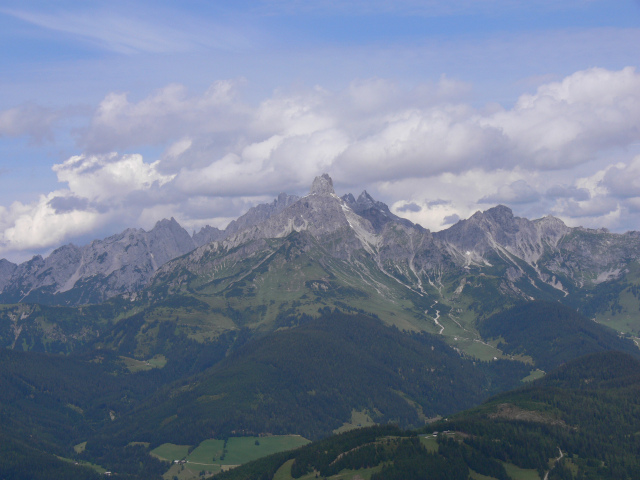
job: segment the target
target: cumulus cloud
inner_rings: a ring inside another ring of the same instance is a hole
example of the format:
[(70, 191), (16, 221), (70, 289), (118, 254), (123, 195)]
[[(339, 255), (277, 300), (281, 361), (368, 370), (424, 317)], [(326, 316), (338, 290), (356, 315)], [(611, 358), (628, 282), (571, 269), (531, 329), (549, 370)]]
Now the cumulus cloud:
[(640, 77), (631, 66), (619, 71), (609, 71), (598, 67), (578, 72), (560, 81), (541, 86), (535, 94), (521, 96), (513, 109), (504, 111), (479, 120), (481, 124), (492, 126), (499, 129), (508, 140), (512, 149), (511, 154), (532, 163), (536, 168), (549, 169), (562, 168), (583, 163), (594, 158), (598, 152), (611, 147), (628, 145), (640, 139), (640, 130), (637, 126), (640, 121)]
[(171, 180), (173, 176), (163, 175), (157, 171), (158, 162), (150, 163), (145, 163), (141, 155), (135, 154), (121, 156), (113, 153), (106, 155), (82, 155), (74, 156), (62, 163), (52, 166), (60, 182), (67, 183), (71, 192), (80, 197), (90, 199), (97, 202), (122, 201), (132, 192), (149, 189), (154, 185), (161, 186)]
[(102, 226), (114, 222), (119, 225), (124, 221), (138, 221), (147, 206), (142, 202), (130, 201), (135, 195), (161, 188), (174, 177), (160, 174), (156, 169), (157, 163), (145, 163), (141, 155), (81, 155), (72, 157), (62, 163), (53, 166), (59, 181), (68, 187), (41, 196), (32, 203), (15, 202), (9, 207), (0, 209), (0, 251), (7, 252), (26, 250), (35, 251), (58, 245), (67, 239), (87, 234)]
[[(170, 85), (137, 102), (120, 92), (105, 96), (80, 138), (86, 151), (52, 167), (64, 188), (28, 204), (3, 209), (3, 245), (44, 245), (46, 237), (24, 232), (56, 225), (57, 231), (48, 244), (116, 217), (146, 224), (160, 216), (174, 216), (194, 229), (206, 222), (221, 226), (255, 202), (282, 192), (305, 193), (314, 176), (326, 172), (332, 175), (336, 186), (366, 188), (391, 205), (392, 211), (436, 231), (491, 204), (505, 203), (524, 215), (542, 216), (550, 211), (566, 220), (595, 221), (601, 216), (614, 226), (639, 204), (640, 157), (612, 165), (608, 155), (631, 147), (640, 140), (640, 75), (632, 67), (617, 71), (591, 68), (539, 87), (535, 93), (522, 95), (513, 107), (478, 108), (464, 100), (469, 90), (463, 83), (443, 77), (438, 83), (408, 89), (386, 79), (357, 80), (338, 93), (319, 87), (294, 91), (279, 91), (253, 106), (241, 98), (241, 81), (218, 81), (202, 94), (193, 94), (180, 85)], [(142, 155), (112, 153), (149, 147), (165, 149), (157, 158), (143, 159)], [(575, 180), (575, 168), (597, 172)], [(551, 187), (547, 172), (554, 172)]]
[(80, 142), (90, 151), (102, 153), (142, 145), (165, 145), (168, 140), (190, 137), (218, 132), (235, 132), (241, 126), (248, 122), (245, 107), (234, 99), (238, 81), (218, 81), (211, 85), (209, 89), (200, 96), (190, 96), (187, 89), (182, 85), (174, 84), (169, 85), (137, 103), (130, 102), (127, 93), (111, 93), (104, 98), (98, 107), (89, 127), (83, 132)]
[(55, 214), (61, 214), (76, 211), (83, 211), (89, 208), (89, 199), (73, 196), (55, 196), (49, 200), (48, 205), (54, 209)]
[(460, 218), (457, 214), (453, 214), (453, 215), (446, 216), (443, 220), (443, 226), (446, 225), (451, 225), (457, 223), (460, 219)]
[(411, 203), (406, 203), (403, 205), (397, 207), (396, 210), (398, 212), (418, 212), (422, 210), (422, 209), (423, 208), (414, 202), (409, 202)]
[(409, 91), (388, 80), (378, 79), (353, 81), (343, 92), (329, 92), (319, 87), (306, 91), (289, 94), (278, 92), (255, 107), (242, 102), (238, 93), (238, 81), (218, 81), (202, 95), (190, 95), (181, 85), (171, 85), (138, 102), (131, 102), (125, 94), (110, 94), (100, 104), (82, 140), (89, 151), (109, 151), (153, 145), (168, 148), (158, 168), (177, 173), (186, 181), (198, 181), (198, 173), (202, 171), (201, 183), (236, 178), (241, 169), (258, 184), (271, 185), (259, 180), (260, 176), (266, 179), (277, 169), (285, 177), (283, 183), (309, 181), (317, 174), (327, 170), (339, 179), (357, 176), (370, 182), (464, 172), (477, 167), (488, 170), (522, 167), (539, 170), (557, 170), (587, 163), (608, 149), (624, 147), (640, 140), (640, 75), (632, 68), (615, 71), (594, 68), (578, 72), (560, 81), (541, 85), (535, 94), (523, 94), (512, 109), (496, 108), (481, 111), (462, 101), (465, 89), (463, 84), (443, 77), (438, 84), (420, 86)]
[(589, 201), (581, 202), (570, 200), (563, 204), (561, 212), (565, 216), (576, 219), (589, 218), (600, 218), (610, 216), (613, 214), (619, 215), (621, 208), (620, 204), (615, 199), (607, 197), (597, 197)]
[(65, 197), (69, 192), (57, 191), (49, 194), (40, 196), (38, 200), (31, 204), (24, 204), (20, 202), (15, 202), (9, 207), (0, 210), (0, 225), (2, 229), (0, 236), (0, 249), (4, 254), (12, 252), (27, 251), (32, 251), (59, 245), (69, 238), (89, 232), (99, 227), (103, 218), (97, 213), (93, 211), (73, 208), (64, 210), (57, 210), (55, 204), (60, 203), (60, 199)]

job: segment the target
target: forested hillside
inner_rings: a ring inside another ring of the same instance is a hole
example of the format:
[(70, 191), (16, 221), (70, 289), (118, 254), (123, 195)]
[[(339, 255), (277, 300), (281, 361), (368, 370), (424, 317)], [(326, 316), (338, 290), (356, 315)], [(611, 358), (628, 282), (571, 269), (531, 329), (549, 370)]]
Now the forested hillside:
[(494, 479), (544, 478), (565, 480), (600, 479), (637, 479), (640, 474), (640, 444), (637, 439), (640, 429), (640, 361), (622, 352), (601, 352), (572, 361), (552, 372), (545, 378), (512, 392), (497, 396), (481, 406), (415, 431), (402, 431), (388, 427), (359, 430), (316, 442), (296, 451), (266, 458), (219, 475), (220, 480), (312, 478), (316, 475), (331, 479), (352, 478), (359, 472), (374, 479), (423, 479), (428, 471), (428, 478), (447, 479), (487, 478)]

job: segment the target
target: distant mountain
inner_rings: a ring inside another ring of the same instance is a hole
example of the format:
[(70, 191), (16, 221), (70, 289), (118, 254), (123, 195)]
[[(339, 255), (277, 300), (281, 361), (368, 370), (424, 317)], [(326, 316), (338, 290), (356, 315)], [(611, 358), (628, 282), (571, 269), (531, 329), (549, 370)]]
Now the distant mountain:
[(36, 256), (20, 265), (16, 265), (4, 259), (0, 260), (0, 303), (37, 303), (49, 305), (76, 305), (100, 303), (117, 295), (130, 295), (142, 289), (158, 269), (168, 261), (191, 251), (198, 246), (223, 239), (239, 230), (260, 223), (298, 199), (298, 197), (281, 194), (272, 204), (258, 205), (236, 220), (232, 221), (224, 231), (207, 225), (191, 237), (174, 219), (159, 221), (149, 233), (141, 229), (130, 229), (102, 240), (96, 240), (83, 248), (70, 244), (56, 249), (46, 258)]
[(261, 204), (251, 208), (243, 215), (236, 220), (231, 221), (224, 231), (210, 226), (206, 226), (196, 233), (193, 234), (193, 239), (196, 246), (201, 246), (216, 241), (221, 241), (243, 229), (256, 225), (265, 221), (270, 217), (278, 213), (299, 199), (297, 196), (281, 193), (271, 204)]
[[(627, 335), (640, 336), (640, 279), (640, 233), (613, 234), (607, 231), (568, 227), (559, 219), (549, 216), (534, 221), (518, 217), (505, 205), (479, 212), (445, 230), (434, 233), (397, 216), (368, 194), (336, 196), (330, 176), (316, 177), (308, 195), (301, 198), (282, 194), (271, 203), (254, 207), (223, 230), (207, 227), (191, 236), (172, 219), (160, 221), (150, 232), (132, 229), (84, 247), (69, 245), (59, 248), (46, 258), (36, 257), (18, 266), (0, 260), (0, 301), (72, 306), (109, 300), (120, 318), (145, 310), (149, 319), (178, 319), (178, 329), (200, 339), (213, 339), (222, 332), (246, 328), (261, 333), (277, 328), (277, 317), (288, 314), (312, 314), (325, 307), (376, 315), (384, 322), (404, 330), (437, 333), (457, 349), (486, 360), (503, 355), (495, 343), (485, 341), (477, 328), (477, 320), (529, 300), (558, 301)], [(91, 324), (75, 322), (75, 331), (67, 329), (63, 337), (29, 313), (8, 317), (10, 324), (0, 327), (8, 346), (33, 345), (32, 341), (21, 342), (21, 334), (39, 335), (45, 350), (60, 341), (82, 338), (84, 343), (103, 330)], [(135, 342), (149, 335), (146, 319)]]
[[(617, 294), (628, 291), (632, 297), (614, 313), (628, 315), (629, 323), (623, 332), (640, 334), (640, 323), (633, 314), (634, 305), (640, 307), (640, 290), (634, 290), (640, 283), (640, 237), (637, 233), (613, 234), (605, 231), (566, 227), (558, 218), (548, 217), (532, 221), (514, 216), (510, 208), (499, 206), (477, 213), (446, 230), (434, 233), (392, 214), (384, 204), (375, 201), (365, 191), (356, 199), (351, 195), (336, 197), (331, 180), (327, 175), (316, 178), (308, 195), (291, 203), (266, 219), (221, 240), (204, 245), (160, 268), (140, 295), (153, 308), (154, 303), (177, 294), (187, 293), (209, 305), (212, 317), (229, 328), (249, 327), (264, 330), (274, 328), (276, 316), (291, 311), (310, 313), (327, 306), (376, 314), (385, 322), (400, 328), (441, 334), (460, 349), (490, 358), (501, 355), (495, 346), (483, 341), (476, 327), (476, 320), (514, 305), (535, 299), (562, 302), (604, 323), (615, 321), (606, 316)], [(203, 326), (202, 334), (213, 326)]]
[[(27, 397), (13, 396), (0, 410), (12, 422), (4, 433), (21, 456), (31, 421), (47, 440), (38, 451), (72, 458), (79, 443), (87, 449), (77, 456), (145, 479), (141, 464), (165, 474), (164, 466), (149, 460), (148, 451), (163, 442), (193, 447), (201, 440), (247, 434), (291, 433), (321, 438), (339, 427), (360, 423), (355, 417), (371, 422), (396, 422), (404, 427), (421, 425), (429, 418), (451, 414), (542, 373), (585, 353), (614, 349), (637, 353), (631, 341), (640, 331), (640, 267), (640, 234), (571, 228), (551, 216), (532, 221), (514, 216), (510, 209), (499, 205), (435, 234), (396, 215), (367, 193), (337, 197), (329, 175), (315, 178), (308, 195), (299, 198), (281, 195), (273, 203), (253, 208), (223, 231), (209, 227), (191, 236), (172, 219), (160, 221), (150, 232), (132, 229), (84, 247), (68, 245), (19, 265), (0, 261), (0, 301), (17, 303), (0, 305), (0, 345), (9, 349), (30, 351), (22, 365), (11, 356), (7, 376), (12, 392), (24, 387)], [(512, 465), (540, 467), (552, 457), (558, 437), (536, 431), (525, 441), (540, 445), (533, 458), (509, 453)], [(72, 354), (67, 363), (50, 362), (69, 372), (73, 380), (37, 367), (48, 358), (34, 351)], [(443, 441), (442, 448), (458, 459), (483, 451), (477, 446), (458, 448)], [(397, 444), (403, 454), (422, 453), (413, 440)], [(60, 442), (49, 434), (57, 424), (68, 430)], [(502, 478), (503, 473), (477, 467), (472, 469), (490, 478)], [(441, 464), (447, 456), (439, 454), (422, 465)], [(83, 352), (99, 365), (75, 362)], [(510, 425), (504, 429), (510, 436), (519, 427)], [(387, 470), (383, 478), (403, 478)]]
[(0, 299), (4, 303), (18, 303), (67, 304), (72, 305), (102, 302), (118, 294), (130, 294), (144, 287), (157, 269), (169, 260), (193, 250), (195, 244), (187, 232), (173, 219), (159, 221), (149, 233), (141, 229), (130, 229), (102, 240), (96, 240), (83, 248), (70, 244), (56, 249), (45, 259), (37, 255), (30, 260), (15, 267), (4, 281)]

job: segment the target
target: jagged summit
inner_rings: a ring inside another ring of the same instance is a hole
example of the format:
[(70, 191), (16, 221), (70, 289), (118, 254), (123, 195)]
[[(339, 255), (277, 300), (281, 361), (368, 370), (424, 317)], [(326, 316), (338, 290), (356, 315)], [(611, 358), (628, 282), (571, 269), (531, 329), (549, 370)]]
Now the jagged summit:
[(357, 200), (357, 203), (364, 206), (373, 206), (377, 203), (365, 189), (359, 196)]
[(421, 226), (415, 225), (408, 220), (397, 216), (390, 211), (387, 205), (382, 202), (376, 200), (365, 190), (356, 198), (350, 193), (343, 195), (341, 198), (355, 213), (369, 221), (377, 233), (381, 232), (386, 224), (390, 222), (395, 222), (410, 228), (416, 228), (420, 230), (424, 230)]
[(335, 195), (332, 179), (327, 173), (316, 177), (313, 182), (311, 187), (310, 194), (325, 195)]
[[(284, 238), (295, 232), (301, 233), (305, 249), (322, 247), (324, 256), (347, 261), (364, 256), (382, 269), (387, 278), (401, 271), (403, 285), (415, 276), (416, 282), (411, 288), (421, 292), (445, 271), (455, 276), (461, 268), (483, 268), (518, 258), (509, 268), (509, 282), (528, 275), (532, 283), (542, 282), (567, 295), (566, 285), (596, 284), (610, 278), (617, 278), (625, 272), (627, 259), (640, 257), (640, 232), (619, 235), (593, 230), (567, 227), (560, 219), (550, 216), (532, 220), (515, 216), (511, 208), (501, 205), (477, 213), (446, 229), (432, 234), (426, 229), (394, 214), (385, 203), (375, 200), (365, 189), (357, 198), (350, 193), (337, 198), (331, 177), (326, 173), (315, 178), (308, 195), (302, 198), (282, 193), (271, 202), (253, 207), (222, 230), (208, 226), (190, 236), (174, 218), (160, 220), (150, 232), (133, 228), (83, 247), (68, 245), (55, 250), (45, 259), (40, 255), (20, 265), (0, 260), (0, 302), (34, 301), (68, 305), (99, 302), (118, 294), (131, 294), (144, 288), (160, 268), (167, 273), (178, 264), (163, 265), (193, 251), (194, 255), (185, 257), (185, 263), (199, 273), (201, 268), (197, 265), (205, 251), (220, 257), (223, 266), (228, 259), (225, 252), (236, 252), (232, 264), (243, 261), (262, 249), (267, 252), (271, 240)], [(527, 272), (520, 260), (534, 269)]]
[(169, 219), (164, 219), (157, 221), (154, 227), (154, 228), (165, 227), (169, 227), (180, 226), (173, 216)]

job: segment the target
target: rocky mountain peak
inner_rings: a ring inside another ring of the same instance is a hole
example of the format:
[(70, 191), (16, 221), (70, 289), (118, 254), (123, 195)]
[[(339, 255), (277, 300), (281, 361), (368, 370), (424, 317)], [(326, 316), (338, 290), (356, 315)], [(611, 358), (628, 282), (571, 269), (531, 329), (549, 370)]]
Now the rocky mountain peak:
[(548, 215), (542, 218), (532, 221), (537, 225), (546, 230), (554, 230), (563, 233), (568, 233), (570, 230), (562, 220), (558, 218), (551, 215)]
[(157, 222), (156, 223), (153, 228), (150, 232), (157, 231), (167, 231), (182, 230), (182, 228), (178, 222), (177, 222), (173, 216), (169, 219), (163, 219)]
[(332, 179), (327, 173), (316, 177), (313, 182), (311, 187), (310, 194), (325, 195), (335, 195)]
[(347, 205), (352, 206), (356, 203), (356, 200), (353, 194), (349, 193), (344, 195), (341, 198)]
[(376, 205), (377, 202), (370, 196), (366, 190), (364, 190), (359, 196), (357, 200), (357, 203), (363, 207), (368, 206), (372, 206)]
[(485, 211), (484, 214), (485, 216), (489, 217), (497, 223), (502, 225), (512, 223), (514, 218), (513, 211), (509, 207), (502, 205), (498, 205)]

